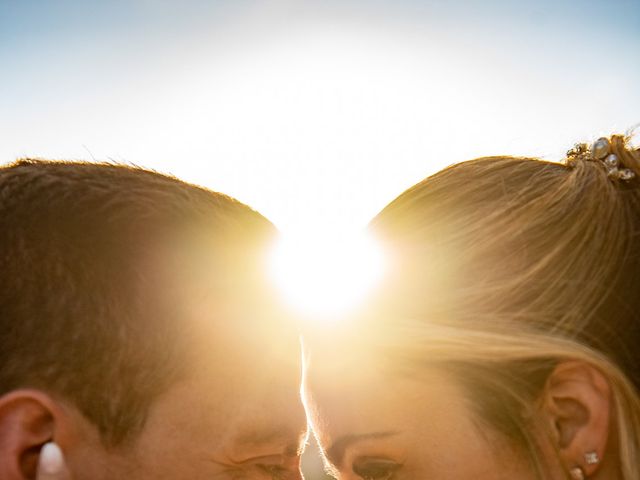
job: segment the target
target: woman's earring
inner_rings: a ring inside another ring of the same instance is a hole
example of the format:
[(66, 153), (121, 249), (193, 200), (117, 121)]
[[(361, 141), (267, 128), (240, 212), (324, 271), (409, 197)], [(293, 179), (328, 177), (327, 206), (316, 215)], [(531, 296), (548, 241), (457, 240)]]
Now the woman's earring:
[(592, 452), (588, 452), (584, 454), (584, 456), (585, 460), (588, 465), (593, 465), (599, 463), (600, 460), (598, 455), (597, 452), (593, 451)]
[(573, 480), (585, 480), (585, 475), (581, 467), (575, 467), (570, 470), (570, 475)]

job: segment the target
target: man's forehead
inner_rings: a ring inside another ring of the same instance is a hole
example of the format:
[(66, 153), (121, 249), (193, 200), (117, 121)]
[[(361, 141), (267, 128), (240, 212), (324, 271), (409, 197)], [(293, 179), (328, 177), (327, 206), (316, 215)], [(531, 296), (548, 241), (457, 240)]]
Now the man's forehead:
[[(289, 433), (286, 429), (273, 427), (285, 423), (279, 419), (286, 419), (288, 414), (302, 408), (299, 393), (301, 377), (301, 364), (299, 346), (296, 336), (289, 331), (271, 330), (248, 325), (241, 328), (230, 324), (220, 328), (202, 329), (194, 342), (188, 376), (203, 397), (209, 398), (210, 406), (221, 414), (222, 421), (234, 419), (236, 434), (247, 431), (252, 435), (259, 431), (261, 437), (273, 436), (275, 431)], [(247, 426), (246, 419), (253, 419)], [(268, 423), (262, 422), (266, 418), (270, 419)]]
[(159, 422), (176, 434), (185, 435), (213, 452), (221, 448), (229, 451), (229, 456), (233, 458), (232, 452), (247, 452), (247, 446), (259, 451), (262, 445), (271, 447), (270, 452), (276, 451), (283, 453), (297, 450), (301, 434), (306, 428), (306, 419), (296, 386), (296, 377), (289, 378), (291, 386), (277, 381), (277, 376), (258, 375), (254, 378), (246, 377), (240, 378), (232, 372), (225, 373), (223, 365), (214, 365), (208, 370), (204, 366), (197, 368), (188, 378), (176, 384), (154, 404), (152, 425)]

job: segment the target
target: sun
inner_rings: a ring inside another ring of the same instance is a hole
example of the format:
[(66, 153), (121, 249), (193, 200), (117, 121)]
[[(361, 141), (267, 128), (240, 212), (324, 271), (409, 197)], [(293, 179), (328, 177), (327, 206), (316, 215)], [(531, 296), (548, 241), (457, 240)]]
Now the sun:
[(270, 260), (270, 267), (273, 279), (289, 304), (303, 314), (327, 319), (337, 317), (360, 305), (365, 299), (366, 295), (381, 278), (384, 268), (384, 259), (381, 249), (371, 236), (364, 233), (334, 235), (330, 236), (309, 233), (283, 235), (275, 246)]

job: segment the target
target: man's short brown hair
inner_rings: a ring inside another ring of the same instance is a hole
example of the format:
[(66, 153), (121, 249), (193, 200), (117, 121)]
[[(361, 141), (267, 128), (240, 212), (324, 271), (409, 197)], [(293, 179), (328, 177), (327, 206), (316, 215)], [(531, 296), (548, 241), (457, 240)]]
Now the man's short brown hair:
[[(174, 241), (178, 235), (203, 225), (213, 238), (212, 255), (226, 256), (225, 242), (230, 244), (241, 238), (261, 241), (274, 230), (264, 217), (232, 198), (153, 172), (126, 166), (106, 164), (22, 160), (0, 169), (0, 395), (19, 388), (39, 388), (70, 400), (97, 426), (106, 442), (117, 445), (142, 426), (150, 403), (181, 374), (180, 321), (169, 312), (162, 311), (144, 291), (144, 285), (152, 282), (151, 273), (140, 260), (156, 245)], [(228, 272), (218, 270), (214, 275), (223, 276)]]

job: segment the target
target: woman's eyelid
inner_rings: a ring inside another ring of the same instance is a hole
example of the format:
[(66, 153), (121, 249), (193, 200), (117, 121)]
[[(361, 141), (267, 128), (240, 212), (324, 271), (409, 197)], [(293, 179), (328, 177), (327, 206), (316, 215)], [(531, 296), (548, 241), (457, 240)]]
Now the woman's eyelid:
[(403, 465), (406, 461), (406, 451), (401, 445), (369, 445), (362, 448), (354, 449), (346, 454), (344, 460), (346, 465), (353, 465), (368, 462), (387, 462), (390, 464)]
[(376, 465), (382, 467), (397, 468), (402, 466), (402, 462), (385, 457), (377, 456), (363, 456), (356, 459), (353, 463), (354, 466)]
[(352, 463), (352, 471), (362, 478), (377, 480), (378, 479), (387, 479), (391, 478), (393, 474), (401, 468), (403, 464), (395, 460), (392, 460), (388, 458), (366, 456), (368, 457), (361, 457)]

